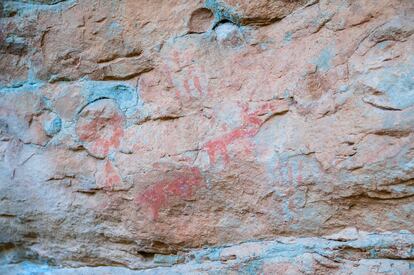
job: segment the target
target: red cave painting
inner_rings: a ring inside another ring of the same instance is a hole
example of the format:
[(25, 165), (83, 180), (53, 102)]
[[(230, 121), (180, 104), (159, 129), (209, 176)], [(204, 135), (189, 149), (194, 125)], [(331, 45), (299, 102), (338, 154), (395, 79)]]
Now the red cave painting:
[(122, 180), (117, 170), (113, 165), (111, 161), (107, 160), (105, 160), (104, 166), (100, 174), (97, 178), (97, 180), (98, 186), (103, 187), (104, 190), (109, 191), (113, 190), (115, 186), (121, 184)]
[(221, 154), (226, 165), (229, 161), (229, 157), (227, 149), (227, 146), (236, 140), (245, 137), (253, 137), (257, 132), (255, 128), (249, 129), (238, 128), (234, 130), (220, 138), (211, 141), (207, 143), (204, 147), (208, 154), (211, 162), (215, 165), (217, 158), (217, 154)]
[[(169, 64), (164, 64), (163, 70), (167, 78), (168, 85), (174, 88), (176, 98), (186, 97), (189, 98), (196, 97), (200, 97), (204, 96), (208, 94), (207, 81), (205, 77), (205, 70), (204, 65), (199, 65), (195, 66), (192, 62), (192, 56), (193, 54), (187, 51), (180, 53), (178, 51), (174, 51), (172, 56), (169, 60)], [(179, 75), (176, 75), (173, 80), (172, 72), (175, 68), (183, 68), (184, 78), (180, 80)]]
[(223, 159), (225, 164), (229, 164), (228, 146), (237, 140), (253, 137), (258, 133), (260, 127), (268, 116), (263, 115), (269, 114), (273, 114), (285, 111), (287, 106), (285, 102), (276, 101), (278, 102), (269, 102), (264, 104), (260, 106), (260, 108), (253, 112), (249, 112), (247, 104), (242, 105), (242, 118), (243, 122), (241, 126), (235, 129), (219, 138), (213, 140), (206, 143), (203, 148), (207, 153), (212, 164), (214, 165), (217, 161), (217, 157), (220, 153)]
[(135, 201), (138, 205), (143, 206), (151, 211), (151, 216), (154, 220), (158, 219), (160, 209), (167, 207), (170, 202), (175, 198), (184, 199), (188, 199), (194, 194), (194, 188), (204, 185), (204, 182), (200, 170), (197, 168), (192, 167), (175, 173), (172, 178), (163, 180), (149, 187), (142, 193), (136, 197)]
[(115, 149), (119, 147), (124, 131), (122, 126), (123, 122), (123, 117), (118, 114), (114, 114), (111, 118), (101, 117), (97, 117), (90, 121), (78, 127), (77, 132), (79, 136), (79, 139), (83, 142), (89, 143), (88, 149), (92, 154), (102, 156), (106, 156), (111, 149)]

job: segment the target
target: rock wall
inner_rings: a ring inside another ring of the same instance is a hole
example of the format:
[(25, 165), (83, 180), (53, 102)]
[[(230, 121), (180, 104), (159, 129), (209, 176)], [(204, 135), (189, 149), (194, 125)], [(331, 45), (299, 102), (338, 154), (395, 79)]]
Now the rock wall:
[(0, 7), (0, 273), (11, 274), (208, 274), (414, 274), (414, 146), (414, 2), (410, 0), (205, 0), (92, 0), (4, 0)]

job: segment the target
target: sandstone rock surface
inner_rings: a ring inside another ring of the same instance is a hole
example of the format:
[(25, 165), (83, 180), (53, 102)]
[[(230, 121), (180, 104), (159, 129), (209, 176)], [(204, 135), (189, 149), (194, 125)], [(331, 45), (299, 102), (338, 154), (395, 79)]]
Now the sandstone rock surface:
[(59, 1), (2, 1), (0, 9), (0, 273), (13, 274), (194, 274), (238, 274), (412, 274), (414, 269), (414, 2), (410, 0), (229, 1), (187, 1), (104, 0), (90, 1), (63, 0)]

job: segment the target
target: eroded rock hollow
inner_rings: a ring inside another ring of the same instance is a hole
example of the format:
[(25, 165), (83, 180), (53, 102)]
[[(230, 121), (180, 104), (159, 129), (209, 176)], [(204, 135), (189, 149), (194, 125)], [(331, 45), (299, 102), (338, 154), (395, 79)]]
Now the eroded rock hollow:
[(0, 8), (0, 274), (414, 274), (414, 72), (414, 2), (410, 0), (193, 0), (90, 0), (24, 0), (16, 1), (2, 0)]

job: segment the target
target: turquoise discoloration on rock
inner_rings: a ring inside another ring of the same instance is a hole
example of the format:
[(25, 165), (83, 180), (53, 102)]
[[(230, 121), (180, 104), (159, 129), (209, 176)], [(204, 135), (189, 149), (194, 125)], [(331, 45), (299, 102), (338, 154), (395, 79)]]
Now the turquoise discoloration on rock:
[(56, 116), (54, 118), (49, 121), (46, 122), (44, 128), (45, 131), (48, 136), (53, 136), (60, 132), (60, 131), (62, 127), (62, 119)]
[[(354, 240), (348, 241), (344, 230), (332, 236), (313, 238), (281, 238), (271, 241), (254, 241), (233, 245), (191, 251), (180, 256), (156, 255), (153, 262), (149, 264), (148, 269), (140, 270), (132, 270), (120, 267), (96, 267), (80, 268), (75, 270), (68, 268), (57, 267), (27, 262), (16, 265), (9, 265), (10, 274), (76, 274), (73, 272), (79, 272), (87, 274), (96, 274), (104, 271), (109, 274), (115, 274), (119, 272), (126, 274), (197, 274), (203, 271), (208, 271), (208, 274), (222, 274), (232, 269), (240, 274), (260, 274), (266, 271), (266, 267), (270, 268), (268, 272), (282, 271), (288, 268), (296, 271), (304, 270), (310, 274), (315, 274), (319, 267), (320, 261), (333, 264), (343, 260), (350, 261), (341, 251), (357, 249), (363, 255), (367, 255), (367, 258), (381, 262), (384, 257), (397, 257), (401, 259), (388, 264), (394, 264), (398, 262), (407, 264), (397, 268), (389, 269), (389, 271), (402, 270), (408, 271), (408, 262), (414, 255), (414, 235), (408, 232), (376, 234), (378, 233), (357, 232)], [(363, 265), (363, 261), (369, 259), (359, 259), (362, 261), (351, 261), (351, 267)], [(232, 255), (232, 257), (224, 260), (220, 255)], [(1, 266), (0, 271), (5, 270)]]
[(408, 64), (404, 64), (388, 67), (373, 71), (362, 77), (363, 83), (372, 89), (377, 90), (377, 95), (372, 96), (366, 100), (376, 105), (381, 107), (393, 109), (404, 109), (414, 105), (414, 71), (413, 63)]
[(25, 82), (13, 83), (13, 85), (9, 86), (0, 87), (0, 93), (9, 93), (28, 92), (35, 92), (39, 90), (45, 83), (39, 81), (37, 82), (31, 82), (23, 81)]
[(397, 68), (393, 68), (383, 71), (378, 77), (379, 81), (377, 86), (379, 90), (384, 91), (394, 106), (401, 109), (406, 108), (414, 104), (414, 71), (413, 66), (403, 66), (400, 71), (395, 69)]
[(209, 9), (213, 12), (217, 23), (218, 22), (225, 20), (227, 20), (234, 23), (235, 24), (240, 24), (240, 16), (236, 10), (232, 7), (229, 6), (223, 2), (219, 0), (206, 0), (204, 6)]
[(4, 9), (10, 13), (10, 11), (17, 12), (19, 16), (32, 16), (39, 12), (44, 11), (49, 11), (58, 12), (66, 9), (75, 3), (76, 3), (76, 0), (55, 0), (50, 1), (44, 0), (46, 1), (5, 1), (4, 5)]
[(331, 68), (332, 64), (332, 60), (334, 56), (334, 52), (332, 48), (330, 47), (326, 47), (321, 51), (319, 55), (312, 63), (316, 65), (318, 70), (322, 72), (326, 72), (327, 71)]
[(107, 36), (110, 38), (114, 37), (122, 33), (123, 30), (122, 25), (115, 21), (110, 23), (108, 28), (107, 31)]
[(114, 100), (118, 105), (121, 111), (123, 111), (127, 117), (133, 115), (141, 106), (142, 108), (143, 103), (140, 99), (136, 89), (126, 84), (115, 82), (84, 81), (83, 83), (85, 88), (84, 93), (88, 104), (97, 100), (106, 98)]
[(184, 261), (184, 259), (182, 256), (174, 255), (166, 255), (156, 254), (154, 257), (154, 263), (156, 263), (164, 265), (169, 265), (169, 266), (180, 263)]
[(293, 36), (292, 32), (288, 31), (290, 32), (286, 32), (284, 36), (283, 40), (285, 44), (289, 44), (292, 40), (293, 39), (292, 35)]
[(259, 260), (254, 260), (250, 262), (249, 262), (241, 268), (240, 269), (241, 274), (251, 275), (260, 274), (263, 265), (263, 261)]

